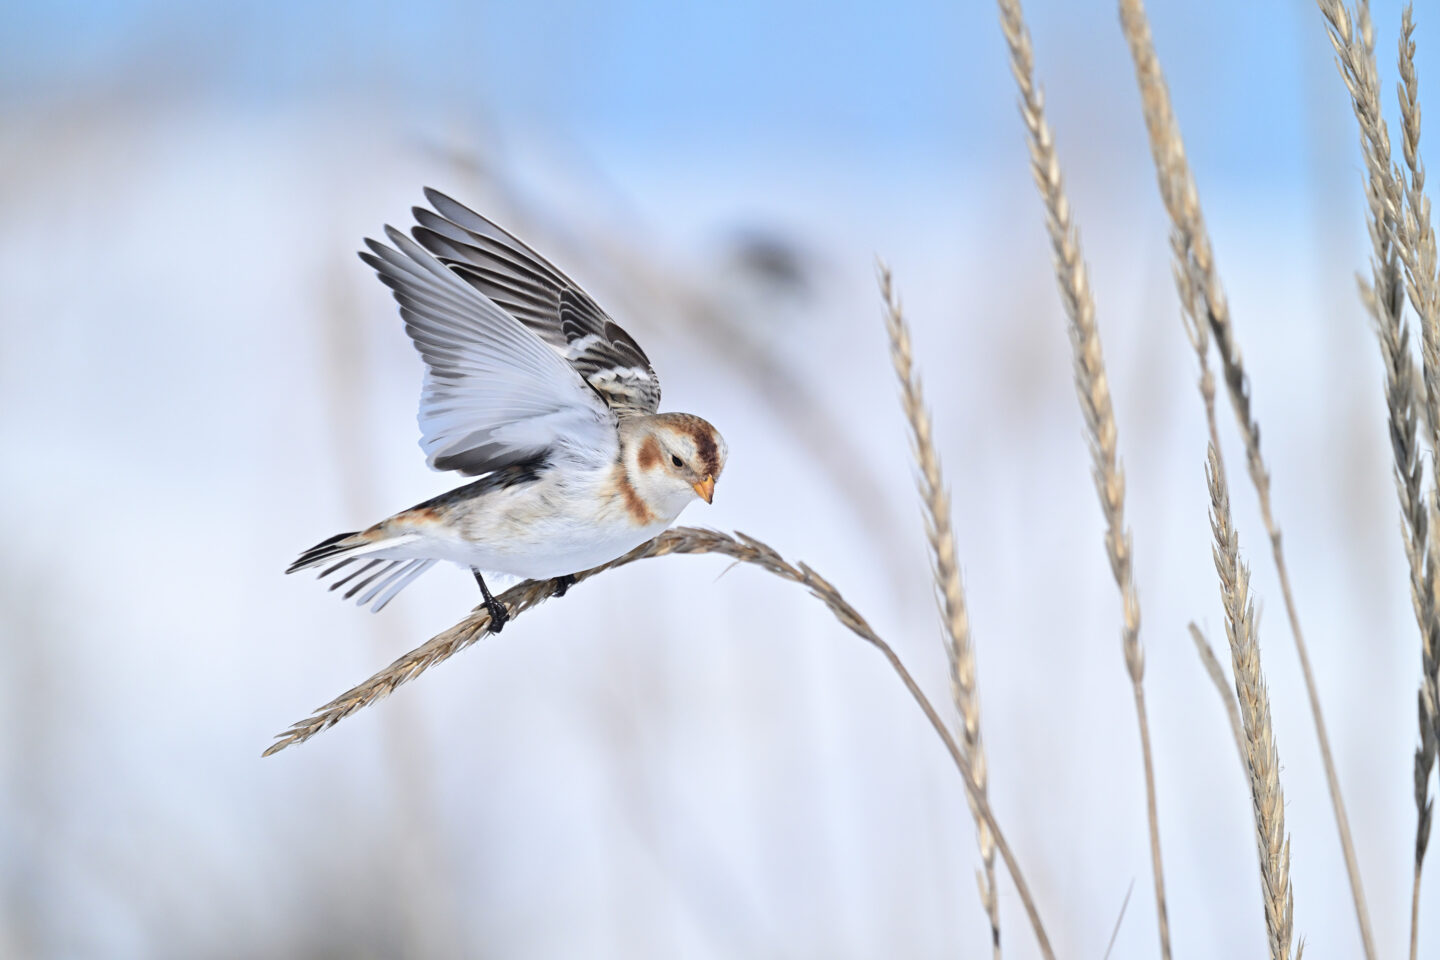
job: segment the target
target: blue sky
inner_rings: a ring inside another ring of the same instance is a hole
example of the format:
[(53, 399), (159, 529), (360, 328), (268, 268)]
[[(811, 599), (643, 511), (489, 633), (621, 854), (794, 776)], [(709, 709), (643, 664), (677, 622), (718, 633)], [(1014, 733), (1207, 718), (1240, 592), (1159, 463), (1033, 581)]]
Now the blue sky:
[[(131, 2), (11, 3), (0, 14), (0, 91), (14, 105), (129, 84), (249, 109), (316, 97), (379, 99), (420, 118), (470, 112), (506, 126), (594, 144), (622, 143), (634, 149), (756, 153), (777, 149), (836, 156), (854, 152), (928, 155), (960, 163), (986, 152), (991, 129), (1012, 122), (1013, 96), (993, 7), (988, 4), (744, 3), (476, 4), (429, 2), (406, 4), (190, 4)], [(1264, 3), (1224, 0), (1212, 4), (1152, 3), (1149, 12), (1192, 153), (1204, 175), (1241, 183), (1264, 182), (1275, 167), (1297, 168), (1315, 112), (1344, 107), (1315, 5), (1304, 0)], [(1133, 108), (1133, 85), (1113, 3), (1028, 3), (1041, 77), (1055, 104), (1056, 122)], [(1392, 79), (1398, 4), (1376, 3), (1383, 71)], [(1436, 73), (1438, 43), (1428, 43), (1421, 19), (1421, 84)]]

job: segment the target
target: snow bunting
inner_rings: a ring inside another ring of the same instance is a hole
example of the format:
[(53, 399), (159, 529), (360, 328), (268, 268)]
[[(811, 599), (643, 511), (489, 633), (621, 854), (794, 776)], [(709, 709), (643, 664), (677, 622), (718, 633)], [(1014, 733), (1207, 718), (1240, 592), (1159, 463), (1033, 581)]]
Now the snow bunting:
[(537, 253), (489, 220), (435, 190), (425, 190), (432, 209), (416, 207), (411, 237), (387, 225), (384, 232), (394, 247), (369, 239), (360, 256), (392, 290), (408, 332), (427, 366), (418, 418), (429, 466), (480, 478), (357, 532), (337, 535), (304, 552), (286, 573), (319, 567), (321, 579), (337, 575), (330, 588), (378, 611), (440, 559), (473, 570), (497, 633), (509, 616), (485, 584), (481, 570), (527, 578), (564, 577), (618, 557), (662, 532), (697, 497), (710, 503), (728, 451), (719, 433), (706, 420), (685, 413), (658, 413), (660, 384), (642, 348), (583, 291)]

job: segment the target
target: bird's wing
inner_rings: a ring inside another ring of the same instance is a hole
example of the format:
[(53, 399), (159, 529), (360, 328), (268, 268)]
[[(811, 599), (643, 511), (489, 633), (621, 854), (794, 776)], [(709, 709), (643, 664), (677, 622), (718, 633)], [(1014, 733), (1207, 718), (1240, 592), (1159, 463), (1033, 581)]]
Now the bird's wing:
[(370, 239), (360, 256), (393, 291), (408, 332), (427, 366), (418, 419), (422, 434), (421, 444), (432, 468), (476, 475), (562, 450), (591, 459), (613, 458), (617, 442), (615, 414), (575, 370), (538, 336), (400, 232), (387, 225), (386, 234), (394, 248)]
[(642, 348), (576, 284), (528, 246), (486, 218), (441, 193), (427, 187), (425, 194), (434, 209), (413, 208), (418, 224), (412, 231), (414, 238), (457, 275), (533, 331), (579, 372), (618, 414), (655, 413), (660, 399), (660, 383)]

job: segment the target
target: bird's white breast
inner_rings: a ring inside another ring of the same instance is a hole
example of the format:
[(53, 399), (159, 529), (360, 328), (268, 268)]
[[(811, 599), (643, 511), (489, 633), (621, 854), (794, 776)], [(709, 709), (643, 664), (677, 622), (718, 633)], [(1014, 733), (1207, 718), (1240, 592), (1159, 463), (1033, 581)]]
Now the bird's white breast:
[(684, 505), (660, 511), (648, 506), (641, 518), (617, 488), (616, 466), (582, 468), (568, 464), (549, 469), (536, 481), (493, 491), (459, 506), (454, 517), (427, 547), (430, 555), (487, 571), (534, 579), (555, 577), (578, 572), (612, 560), (659, 534), (675, 520)]

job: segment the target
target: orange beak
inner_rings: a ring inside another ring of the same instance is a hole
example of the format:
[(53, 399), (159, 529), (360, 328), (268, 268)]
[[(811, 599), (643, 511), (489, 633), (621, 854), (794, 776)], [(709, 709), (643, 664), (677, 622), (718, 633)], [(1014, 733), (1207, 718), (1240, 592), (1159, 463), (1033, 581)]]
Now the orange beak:
[(708, 476), (703, 480), (692, 485), (698, 496), (704, 499), (707, 504), (712, 503), (715, 484), (714, 476)]

